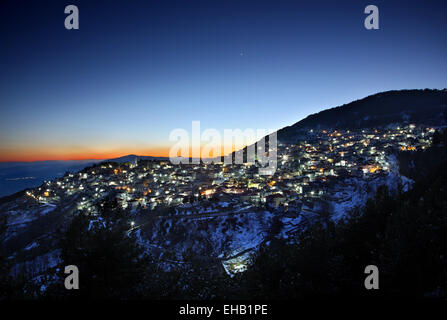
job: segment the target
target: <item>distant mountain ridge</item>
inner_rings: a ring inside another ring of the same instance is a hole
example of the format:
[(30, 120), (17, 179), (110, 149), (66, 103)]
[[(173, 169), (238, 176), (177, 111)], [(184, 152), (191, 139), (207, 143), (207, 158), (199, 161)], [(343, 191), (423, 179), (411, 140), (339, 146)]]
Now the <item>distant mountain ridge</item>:
[(337, 129), (341, 128), (348, 129), (357, 129), (390, 125), (394, 123), (406, 123), (442, 125), (447, 123), (447, 89), (439, 90), (426, 89), (422, 90), (395, 90), (378, 93), (347, 104), (329, 109), (313, 114), (290, 126), (278, 130), (278, 140), (285, 143), (293, 141), (302, 131), (310, 129), (325, 129), (330, 128)]
[(160, 157), (146, 156), (142, 156), (131, 154), (130, 155), (126, 155), (124, 156), (111, 159), (104, 160), (103, 162), (114, 162), (118, 163), (133, 162), (136, 160), (134, 159), (143, 160), (166, 160), (170, 158), (166, 157)]

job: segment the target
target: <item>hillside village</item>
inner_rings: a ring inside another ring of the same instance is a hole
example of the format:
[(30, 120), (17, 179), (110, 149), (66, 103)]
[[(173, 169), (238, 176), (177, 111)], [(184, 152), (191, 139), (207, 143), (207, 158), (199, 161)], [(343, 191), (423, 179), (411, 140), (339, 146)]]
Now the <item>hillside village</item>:
[[(386, 184), (392, 189), (408, 188), (412, 182), (400, 174), (395, 153), (410, 153), (430, 147), (436, 128), (411, 125), (356, 131), (344, 130), (311, 130), (305, 133), (306, 139), (294, 144), (278, 144), (277, 152), (278, 156), (277, 170), (270, 176), (258, 175), (258, 163), (226, 164), (220, 162), (209, 164), (184, 164), (174, 165), (165, 160), (143, 160), (136, 157), (130, 162), (103, 162), (45, 183), (38, 188), (27, 190), (24, 195), (13, 202), (0, 205), (0, 210), (8, 216), (9, 231), (6, 239), (12, 241), (31, 225), (38, 226), (41, 219), (65, 219), (73, 214), (80, 213), (88, 216), (91, 224), (102, 223), (99, 211), (105, 200), (112, 200), (130, 214), (129, 231), (137, 233), (141, 243), (147, 247), (150, 253), (169, 267), (181, 262), (185, 253), (190, 249), (208, 259), (208, 264), (221, 265), (229, 275), (245, 270), (250, 261), (251, 254), (273, 234), (284, 239), (293, 238), (293, 232), (319, 216), (327, 217), (335, 221), (342, 218), (350, 209), (363, 204), (374, 194), (378, 186)], [(18, 257), (26, 264), (42, 256), (45, 261), (35, 275), (58, 262), (57, 248), (50, 234), (38, 230), (36, 239), (28, 231), (22, 239), (23, 245), (14, 244), (15, 250), (10, 258)], [(17, 270), (24, 267), (18, 263)]]
[(278, 167), (273, 176), (259, 176), (256, 164), (246, 163), (242, 165), (218, 163), (194, 165), (173, 165), (168, 161), (149, 161), (145, 160), (123, 163), (102, 163), (85, 169), (78, 173), (68, 173), (62, 178), (46, 182), (41, 187), (28, 191), (27, 195), (38, 204), (56, 205), (68, 197), (77, 197), (77, 209), (92, 214), (96, 212), (99, 201), (107, 196), (113, 195), (123, 207), (150, 215), (169, 214), (181, 215), (186, 214), (204, 214), (204, 207), (222, 208), (225, 212), (230, 204), (234, 210), (243, 206), (266, 207), (297, 214), (304, 208), (312, 208), (316, 201), (334, 201), (339, 183), (349, 178), (369, 180), (385, 176), (392, 170), (389, 156), (395, 151), (410, 152), (429, 147), (435, 129), (412, 125), (382, 130), (362, 130), (358, 132), (337, 130), (333, 131), (309, 131), (306, 140), (294, 145), (278, 145)]

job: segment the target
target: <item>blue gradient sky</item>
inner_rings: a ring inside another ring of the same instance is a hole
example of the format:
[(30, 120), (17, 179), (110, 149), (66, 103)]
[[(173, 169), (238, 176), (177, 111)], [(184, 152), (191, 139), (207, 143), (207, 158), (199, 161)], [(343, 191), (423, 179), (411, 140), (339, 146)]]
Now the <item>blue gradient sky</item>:
[[(167, 155), (169, 132), (176, 128), (191, 129), (191, 120), (200, 120), (202, 128), (242, 128), (279, 128), (290, 125), (312, 113), (355, 100), (380, 91), (409, 88), (447, 88), (447, 5), (445, 1), (314, 1), (310, 2), (273, 0), (207, 1), (149, 1), (140, 3), (125, 1), (73, 1), (7, 1), (1, 3), (0, 100), (0, 161), (99, 158), (135, 153), (149, 155)], [(64, 7), (69, 4), (77, 4), (80, 12), (80, 30), (64, 30)], [(380, 30), (371, 31), (364, 28), (364, 8), (369, 4), (378, 5), (380, 12)]]

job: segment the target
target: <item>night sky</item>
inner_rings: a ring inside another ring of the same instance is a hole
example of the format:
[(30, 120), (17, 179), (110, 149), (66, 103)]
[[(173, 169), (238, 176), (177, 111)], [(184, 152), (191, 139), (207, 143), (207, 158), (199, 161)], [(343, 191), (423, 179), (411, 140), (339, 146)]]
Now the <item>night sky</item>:
[[(17, 1), (1, 1), (0, 31), (1, 37), (0, 64), (0, 161), (107, 158), (133, 153), (143, 155), (168, 155), (169, 133), (176, 128), (191, 130), (191, 121), (200, 119), (202, 128), (231, 129), (277, 129), (294, 123), (312, 113), (386, 90), (447, 87), (447, 1), (299, 1), (263, 0), (155, 1)], [(369, 4), (377, 5), (380, 11), (380, 30), (365, 30), (363, 9)], [(64, 7), (70, 4), (78, 5), (80, 13), (80, 30), (64, 29)]]

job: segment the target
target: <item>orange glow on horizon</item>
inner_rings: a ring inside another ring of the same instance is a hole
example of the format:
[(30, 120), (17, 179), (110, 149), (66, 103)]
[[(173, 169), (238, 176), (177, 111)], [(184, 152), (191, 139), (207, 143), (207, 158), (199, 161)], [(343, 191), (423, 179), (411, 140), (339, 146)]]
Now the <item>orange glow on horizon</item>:
[[(92, 160), (101, 160), (117, 158), (132, 154), (139, 156), (164, 157), (169, 158), (169, 147), (162, 147), (137, 150), (133, 149), (119, 150), (111, 150), (113, 151), (104, 150), (103, 152), (99, 151), (84, 150), (80, 151), (74, 149), (62, 148), (43, 150), (31, 147), (32, 148), (2, 149), (0, 147), (0, 162), (24, 162), (47, 161)], [(221, 154), (214, 156), (212, 153), (201, 158), (210, 158), (220, 156), (224, 154), (224, 148), (222, 145)], [(197, 151), (190, 148), (189, 155), (190, 157), (196, 154)], [(230, 150), (235, 151), (234, 146), (225, 150)], [(201, 145), (201, 152), (205, 146)]]
[(169, 153), (169, 148), (160, 148), (158, 149), (152, 149), (148, 151), (126, 150), (122, 151), (98, 152), (80, 152), (72, 151), (64, 152), (64, 150), (59, 151), (51, 151), (47, 152), (34, 150), (24, 151), (26, 150), (20, 150), (9, 152), (4, 152), (1, 149), (0, 156), (0, 162), (23, 162), (46, 161), (50, 161), (55, 160), (59, 161), (78, 160), (100, 160), (117, 158), (128, 155), (133, 154), (140, 156), (168, 157)]

